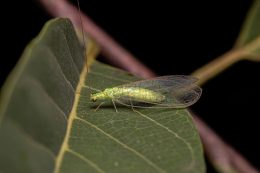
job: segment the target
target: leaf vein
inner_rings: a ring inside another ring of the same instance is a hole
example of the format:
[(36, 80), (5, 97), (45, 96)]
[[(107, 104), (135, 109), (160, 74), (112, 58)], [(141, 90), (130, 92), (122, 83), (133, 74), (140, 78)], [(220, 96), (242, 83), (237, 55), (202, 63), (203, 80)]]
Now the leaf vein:
[(132, 110), (137, 113), (143, 117), (149, 120), (159, 126), (163, 128), (169, 132), (169, 133), (173, 134), (176, 138), (180, 140), (186, 145), (190, 152), (191, 156), (191, 162), (189, 166), (188, 165), (188, 169), (190, 169), (194, 166), (195, 162), (195, 158), (193, 149), (192, 148), (190, 143), (184, 138), (178, 135), (179, 134), (173, 131), (167, 127), (165, 126), (153, 119), (138, 111), (134, 109)]
[(88, 159), (84, 156), (78, 153), (73, 150), (68, 148), (67, 151), (68, 152), (72, 154), (85, 162), (95, 169), (99, 172), (101, 173), (105, 173), (105, 171), (103, 170), (96, 164), (90, 160)]
[(38, 85), (39, 88), (37, 89), (41, 89), (43, 92), (43, 93), (50, 102), (57, 108), (59, 112), (62, 112), (60, 113), (64, 116), (63, 117), (67, 122), (67, 118), (65, 114), (61, 108), (59, 106), (54, 100), (43, 87), (39, 81), (33, 78), (30, 79), (32, 79), (31, 82), (33, 82), (37, 85)]
[(48, 52), (52, 54), (55, 58), (57, 64), (62, 76), (66, 82), (66, 84), (67, 82), (70, 88), (71, 88), (74, 93), (75, 91), (75, 90), (72, 85), (71, 83), (67, 78), (60, 65), (57, 59), (57, 56), (54, 54), (53, 53), (50, 49), (49, 47), (46, 47)]
[(145, 161), (151, 166), (155, 168), (158, 172), (162, 173), (166, 173), (167, 172), (158, 166), (153, 162), (149, 159), (134, 149), (127, 145), (122, 142), (109, 134), (104, 131), (95, 125), (91, 123), (86, 120), (82, 119), (78, 117), (74, 118), (77, 119), (87, 124), (100, 132), (105, 135), (109, 138), (117, 143), (126, 149), (132, 152), (141, 158)]
[(29, 141), (34, 145), (45, 151), (54, 159), (55, 159), (55, 156), (53, 152), (46, 146), (42, 144), (34, 138), (27, 133), (26, 132), (22, 127), (13, 121), (12, 120), (10, 121), (14, 126), (14, 127), (18, 129), (19, 132), (21, 132), (21, 136), (22, 135)]
[(70, 58), (72, 60), (74, 67), (75, 68), (78, 75), (80, 75), (80, 72), (76, 65), (76, 63), (75, 63), (73, 58), (72, 57), (72, 53), (70, 47), (68, 45), (68, 41), (66, 37), (66, 35), (63, 30), (61, 30), (63, 35), (64, 35), (64, 38), (66, 42), (65, 46), (67, 47), (67, 50), (69, 50)]

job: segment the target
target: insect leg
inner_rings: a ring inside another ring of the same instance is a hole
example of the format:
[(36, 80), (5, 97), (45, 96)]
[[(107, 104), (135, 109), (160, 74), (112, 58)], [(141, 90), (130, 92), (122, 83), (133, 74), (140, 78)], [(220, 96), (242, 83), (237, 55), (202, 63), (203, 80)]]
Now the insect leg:
[(117, 113), (118, 111), (115, 104), (114, 100), (112, 98), (112, 102), (116, 111)]
[(134, 107), (131, 99), (130, 98), (130, 102), (132, 110), (134, 111)]
[(96, 112), (103, 103), (104, 105), (104, 102), (101, 102), (94, 111)]

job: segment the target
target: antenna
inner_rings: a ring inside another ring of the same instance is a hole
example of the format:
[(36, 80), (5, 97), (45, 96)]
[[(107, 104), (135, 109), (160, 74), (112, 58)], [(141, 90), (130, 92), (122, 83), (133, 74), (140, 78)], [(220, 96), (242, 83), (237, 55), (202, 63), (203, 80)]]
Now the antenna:
[(87, 59), (86, 50), (85, 35), (83, 27), (83, 24), (81, 12), (79, 0), (77, 0), (77, 4), (79, 12), (78, 14), (79, 14), (80, 23), (81, 27), (81, 34), (83, 38), (82, 42), (83, 41), (84, 56), (86, 63), (85, 63), (87, 70), (87, 74), (88, 72)]

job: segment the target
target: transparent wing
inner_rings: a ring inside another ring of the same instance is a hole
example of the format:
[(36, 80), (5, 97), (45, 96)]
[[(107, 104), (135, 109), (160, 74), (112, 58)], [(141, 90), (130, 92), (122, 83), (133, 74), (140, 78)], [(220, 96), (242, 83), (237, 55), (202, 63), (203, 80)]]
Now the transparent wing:
[[(120, 88), (120, 87), (124, 88), (131, 87), (143, 88), (151, 90), (160, 94), (166, 98), (162, 101), (158, 102), (149, 101), (145, 101), (141, 99), (137, 99), (132, 97), (131, 98), (126, 96), (118, 98), (114, 100), (121, 104), (136, 107), (161, 107), (180, 108), (184, 108), (189, 106), (193, 104), (200, 98), (202, 91), (200, 87), (195, 84), (197, 80), (196, 78), (190, 76), (180, 75), (173, 75), (169, 76), (165, 76), (148, 79), (125, 84), (117, 87)], [(157, 106), (151, 106), (155, 104)]]

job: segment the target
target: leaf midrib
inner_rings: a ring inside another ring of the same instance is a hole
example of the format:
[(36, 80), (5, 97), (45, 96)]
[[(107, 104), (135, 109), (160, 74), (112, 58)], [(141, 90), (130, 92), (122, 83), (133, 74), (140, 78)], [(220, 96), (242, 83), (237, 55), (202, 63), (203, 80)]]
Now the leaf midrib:
[(54, 173), (58, 173), (61, 167), (62, 162), (64, 155), (67, 150), (69, 150), (69, 144), (68, 146), (69, 139), (69, 135), (70, 137), (73, 121), (76, 117), (76, 113), (77, 107), (79, 101), (80, 95), (78, 94), (81, 90), (83, 86), (84, 80), (85, 79), (87, 74), (87, 70), (86, 66), (84, 66), (82, 72), (81, 71), (79, 82), (76, 89), (75, 97), (71, 112), (69, 115), (66, 132), (63, 143), (62, 144), (61, 148), (56, 158), (55, 168), (54, 169)]

